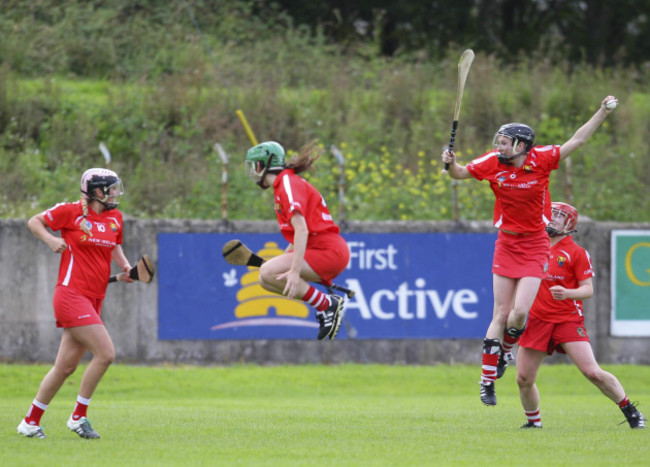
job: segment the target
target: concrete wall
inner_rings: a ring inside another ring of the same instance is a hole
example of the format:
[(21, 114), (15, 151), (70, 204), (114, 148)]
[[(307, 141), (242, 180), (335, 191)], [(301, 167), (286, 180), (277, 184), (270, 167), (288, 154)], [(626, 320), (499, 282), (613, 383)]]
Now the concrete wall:
[[(115, 344), (118, 361), (137, 363), (175, 362), (180, 363), (225, 364), (241, 363), (282, 364), (358, 362), (419, 364), (458, 363), (479, 364), (482, 341), (478, 339), (398, 340), (283, 341), (278, 340), (232, 341), (157, 341), (158, 290), (156, 280), (150, 284), (110, 284), (104, 304), (102, 316)], [(28, 231), (25, 220), (0, 220), (0, 361), (52, 362), (59, 345), (61, 330), (55, 328), (51, 303), (58, 272), (59, 255), (54, 254)], [(595, 297), (585, 302), (586, 323), (597, 359), (602, 363), (629, 363), (650, 364), (650, 338), (614, 338), (609, 336), (610, 304), (610, 231), (616, 229), (650, 229), (650, 224), (621, 224), (584, 221), (579, 224), (576, 239), (590, 251), (597, 273), (595, 281)], [(124, 251), (133, 262), (141, 253), (147, 253), (157, 262), (157, 234), (175, 232), (277, 232), (276, 223), (272, 221), (224, 223), (217, 221), (173, 220), (140, 220), (125, 218)], [(494, 232), (489, 222), (390, 222), (372, 223), (350, 222), (343, 226), (346, 232)], [(565, 356), (554, 356), (550, 362), (565, 362)]]

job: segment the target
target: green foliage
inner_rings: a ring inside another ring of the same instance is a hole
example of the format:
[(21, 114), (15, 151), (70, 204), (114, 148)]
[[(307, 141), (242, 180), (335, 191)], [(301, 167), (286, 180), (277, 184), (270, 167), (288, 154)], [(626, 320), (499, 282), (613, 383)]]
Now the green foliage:
[[(452, 219), (455, 199), (461, 219), (491, 219), (493, 199), (487, 184), (471, 180), (455, 183), (441, 174), (440, 151), (448, 141), (456, 91), (456, 65), (459, 49), (450, 49), (440, 60), (428, 61), (409, 54), (388, 59), (350, 47), (329, 44), (318, 31), (310, 32), (272, 4), (264, 1), (188, 2), (204, 34), (199, 36), (183, 2), (173, 3), (115, 1), (110, 4), (42, 0), (30, 3), (16, 1), (3, 4), (0, 27), (0, 168), (4, 174), (0, 189), (0, 217), (25, 217), (56, 202), (78, 199), (78, 178), (86, 168), (104, 164), (97, 147), (103, 140), (113, 153), (112, 168), (122, 176), (128, 192), (121, 205), (127, 214), (140, 217), (221, 218), (223, 166), (213, 147), (218, 141), (229, 154), (228, 219), (273, 219), (272, 200), (245, 177), (240, 162), (251, 143), (234, 111), (243, 110), (258, 140), (277, 140), (293, 152), (314, 138), (326, 149), (335, 144), (345, 155), (344, 215), (348, 220), (425, 219)], [(478, 54), (468, 78), (456, 147), (462, 163), (488, 150), (494, 130), (505, 121), (524, 121), (535, 128), (539, 144), (562, 144), (592, 115), (603, 96), (616, 93), (622, 105), (572, 158), (571, 186), (565, 164), (552, 177), (552, 197), (571, 201), (582, 213), (599, 220), (648, 221), (647, 209), (637, 201), (649, 198), (646, 137), (650, 132), (650, 95), (644, 86), (648, 73), (624, 68), (603, 69), (565, 62), (553, 67), (542, 58), (514, 57), (506, 64), (489, 55)], [(339, 166), (327, 150), (308, 176), (324, 194), (336, 219), (340, 210), (338, 194)], [(622, 173), (612, 178), (614, 167)]]

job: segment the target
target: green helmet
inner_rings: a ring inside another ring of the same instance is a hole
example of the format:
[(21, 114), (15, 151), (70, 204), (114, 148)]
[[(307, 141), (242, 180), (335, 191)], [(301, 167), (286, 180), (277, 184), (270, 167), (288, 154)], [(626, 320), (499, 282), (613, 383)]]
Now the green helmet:
[(247, 152), (245, 160), (249, 170), (249, 175), (258, 181), (258, 183), (263, 181), (264, 176), (270, 171), (282, 171), (285, 167), (285, 153), (284, 149), (279, 143), (272, 141), (267, 141), (250, 148)]

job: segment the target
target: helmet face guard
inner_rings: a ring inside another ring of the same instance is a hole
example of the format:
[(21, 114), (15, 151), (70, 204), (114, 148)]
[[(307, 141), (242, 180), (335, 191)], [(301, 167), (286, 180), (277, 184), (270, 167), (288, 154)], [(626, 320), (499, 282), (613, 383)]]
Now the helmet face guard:
[(576, 227), (578, 219), (578, 212), (574, 207), (566, 203), (558, 202), (553, 202), (551, 205), (552, 211), (551, 220), (545, 229), (550, 237), (566, 235), (576, 232), (575, 226)]
[[(110, 170), (102, 168), (93, 168), (88, 170), (82, 175), (80, 184), (82, 193), (85, 198), (89, 200), (96, 200), (100, 202), (106, 210), (115, 209), (119, 204), (119, 197), (124, 194), (124, 188), (121, 180), (116, 173)], [(100, 197), (97, 193), (97, 189), (101, 190), (102, 195)]]
[[(500, 163), (509, 164), (515, 159), (528, 153), (534, 144), (535, 133), (530, 126), (520, 123), (509, 123), (501, 126), (494, 136), (492, 145), (494, 151), (498, 152), (498, 158)], [(507, 155), (500, 150), (499, 137), (502, 136), (509, 138), (512, 142), (513, 155)], [(525, 144), (522, 151), (518, 153), (515, 152), (520, 142)]]
[(270, 172), (279, 172), (285, 168), (285, 153), (284, 149), (279, 143), (272, 141), (268, 141), (259, 144), (249, 149), (246, 154), (245, 163), (248, 169), (248, 176), (255, 181), (260, 187), (264, 189), (268, 188), (264, 181), (266, 174)]
[(263, 180), (269, 169), (268, 166), (268, 162), (258, 161), (248, 161), (248, 159), (245, 163), (247, 168), (247, 175), (258, 184)]

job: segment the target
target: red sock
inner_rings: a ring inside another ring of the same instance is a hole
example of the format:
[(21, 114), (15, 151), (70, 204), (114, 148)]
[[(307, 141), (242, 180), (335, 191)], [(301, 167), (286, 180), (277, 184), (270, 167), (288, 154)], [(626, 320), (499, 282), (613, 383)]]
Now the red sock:
[(303, 296), (302, 300), (307, 303), (313, 306), (318, 311), (324, 311), (330, 306), (330, 302), (328, 296), (322, 292), (321, 292), (312, 286), (309, 286), (307, 293)]
[(90, 399), (83, 398), (82, 396), (78, 395), (76, 405), (74, 411), (72, 415), (72, 419), (76, 421), (83, 417), (87, 417), (87, 412), (88, 406), (90, 402)]
[(626, 406), (629, 402), (627, 395), (625, 395), (623, 399), (617, 403), (620, 408), (622, 408)]
[(496, 382), (497, 367), (501, 346), (498, 340), (494, 339), (485, 339), (482, 357), (482, 373), (481, 380), (483, 383)]
[(38, 401), (35, 398), (25, 418), (25, 420), (29, 425), (38, 426), (40, 425), (40, 420), (44, 412), (48, 406), (47, 404), (43, 404)]
[(503, 341), (502, 344), (502, 348), (504, 352), (511, 352), (513, 348), (517, 343), (519, 339), (519, 337), (513, 338), (515, 337), (512, 337), (506, 333), (504, 333)]
[(541, 426), (541, 417), (540, 413), (539, 408), (533, 411), (525, 411), (525, 414), (528, 421), (537, 424)]

